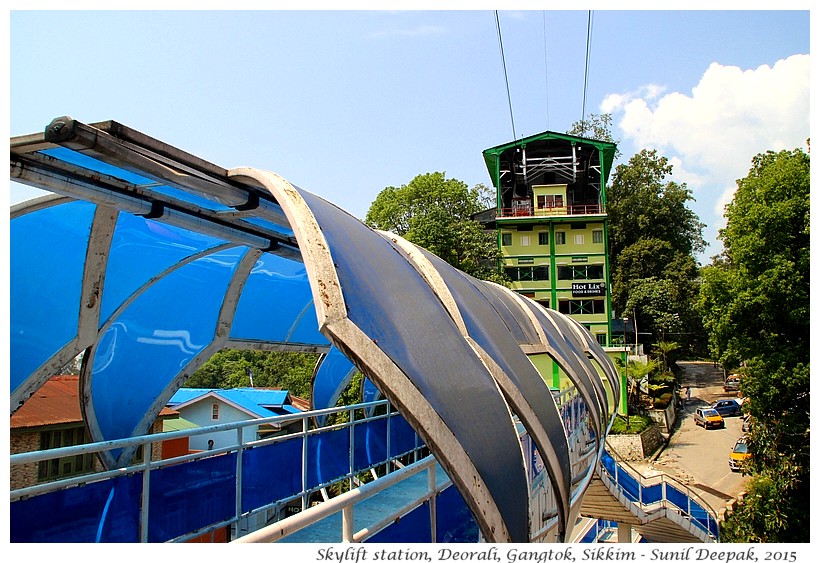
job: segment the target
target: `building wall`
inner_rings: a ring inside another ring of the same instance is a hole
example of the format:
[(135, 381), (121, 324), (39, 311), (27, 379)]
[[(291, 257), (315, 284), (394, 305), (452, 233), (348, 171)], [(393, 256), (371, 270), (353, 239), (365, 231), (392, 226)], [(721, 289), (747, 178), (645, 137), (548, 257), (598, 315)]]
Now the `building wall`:
[[(14, 465), (10, 467), (10, 487), (14, 489), (31, 486), (37, 483), (37, 463), (30, 463), (21, 465)], [(40, 440), (39, 433), (33, 432), (34, 433), (11, 434), (10, 439), (10, 454), (30, 452), (39, 450)]]
[[(548, 220), (533, 218), (530, 222), (517, 217), (514, 224), (499, 220), (499, 240), (502, 256), (502, 266), (513, 281), (512, 288), (555, 310), (571, 307), (569, 301), (574, 301), (572, 309), (578, 309), (578, 301), (593, 301), (590, 313), (568, 313), (575, 319), (588, 327), (604, 346), (609, 344), (609, 323), (610, 311), (606, 285), (608, 275), (603, 221), (599, 216), (586, 222), (574, 215), (571, 220), (567, 217), (552, 218)], [(573, 283), (593, 284), (597, 282), (604, 285), (603, 295), (573, 296)]]
[[(178, 409), (181, 417), (199, 426), (204, 426), (250, 420), (251, 415), (224, 402), (211, 398), (206, 398), (191, 405)], [(209, 434), (190, 437), (190, 447), (192, 451), (208, 449), (208, 439), (214, 440), (214, 449), (238, 444), (236, 429)], [(243, 429), (243, 441), (250, 441), (256, 438), (258, 430), (258, 426), (250, 426)], [(219, 419), (212, 418), (212, 406), (215, 402), (219, 405)]]

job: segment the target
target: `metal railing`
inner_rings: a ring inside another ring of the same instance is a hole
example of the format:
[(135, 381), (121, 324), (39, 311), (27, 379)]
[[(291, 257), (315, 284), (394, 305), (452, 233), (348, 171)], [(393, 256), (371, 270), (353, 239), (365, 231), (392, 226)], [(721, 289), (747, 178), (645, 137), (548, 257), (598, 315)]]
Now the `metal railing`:
[(604, 454), (599, 465), (602, 479), (619, 491), (628, 502), (634, 503), (647, 513), (662, 509), (672, 510), (699, 530), (711, 541), (717, 542), (719, 537), (719, 527), (717, 515), (713, 508), (691, 488), (677, 480), (663, 473), (646, 478), (622, 459), (616, 459), (617, 454), (608, 449)]
[[(363, 542), (416, 508), (430, 502), (430, 529), (435, 543), (436, 517), (436, 495), (453, 483), (448, 479), (442, 484), (437, 484), (436, 473), (437, 463), (433, 456), (428, 456), (422, 460), (392, 473), (312, 507), (298, 514), (236, 539), (237, 543), (270, 543), (284, 538), (335, 514), (341, 513), (341, 537), (343, 542)], [(427, 487), (422, 493), (409, 500), (400, 508), (385, 514), (379, 521), (357, 530), (354, 518), (354, 505), (422, 472), (427, 471)]]
[(502, 208), (498, 208), (498, 212), (497, 217), (503, 218), (518, 217), (522, 218), (531, 217), (545, 217), (556, 216), (579, 215), (601, 215), (605, 213), (604, 206), (600, 204), (585, 204), (581, 205), (572, 205), (557, 207), (534, 208), (530, 207)]
[[(394, 411), (386, 399), (357, 405), (222, 424), (137, 437), (15, 454), (10, 457), (11, 466), (38, 463), (71, 456), (143, 446), (144, 459), (126, 467), (112, 469), (46, 482), (11, 490), (10, 499), (12, 503), (77, 487), (93, 485), (120, 477), (138, 475), (141, 479), (142, 489), (131, 510), (133, 514), (139, 514), (139, 537), (130, 541), (149, 542), (152, 473), (160, 469), (179, 466), (188, 462), (200, 463), (228, 455), (235, 455), (235, 509), (232, 515), (163, 541), (182, 541), (216, 529), (234, 524), (266, 511), (280, 508), (301, 498), (301, 510), (307, 509), (311, 495), (337, 483), (346, 482), (352, 487), (358, 484), (358, 475), (382, 466), (389, 475), (399, 459), (415, 461), (427, 452), (424, 443), (416, 436), (412, 447), (392, 453), (391, 440), (391, 426), (400, 415)], [(301, 491), (275, 501), (250, 508), (243, 506), (243, 457), (251, 450), (290, 441), (301, 441), (300, 471)], [(348, 430), (348, 467), (329, 478), (311, 487), (308, 465), (308, 441), (325, 433), (343, 431)], [(158, 461), (151, 458), (154, 444), (180, 438), (211, 434), (234, 430), (237, 438), (234, 444), (212, 450), (200, 451)], [(355, 464), (356, 430), (360, 425), (373, 423), (384, 419), (384, 456), (367, 464)], [(301, 431), (246, 442), (243, 438), (243, 428), (273, 423), (285, 425), (301, 420)], [(347, 421), (330, 426), (311, 427), (311, 420), (317, 417), (348, 412)], [(384, 408), (384, 414), (369, 416), (365, 415), (380, 407)], [(67, 513), (63, 526), (71, 526), (72, 515)]]

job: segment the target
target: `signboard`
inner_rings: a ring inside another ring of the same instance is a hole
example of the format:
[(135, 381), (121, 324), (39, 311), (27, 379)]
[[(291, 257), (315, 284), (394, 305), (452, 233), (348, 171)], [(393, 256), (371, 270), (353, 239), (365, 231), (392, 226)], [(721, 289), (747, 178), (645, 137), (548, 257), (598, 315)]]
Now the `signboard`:
[(583, 297), (606, 296), (606, 284), (603, 282), (572, 282), (572, 297)]

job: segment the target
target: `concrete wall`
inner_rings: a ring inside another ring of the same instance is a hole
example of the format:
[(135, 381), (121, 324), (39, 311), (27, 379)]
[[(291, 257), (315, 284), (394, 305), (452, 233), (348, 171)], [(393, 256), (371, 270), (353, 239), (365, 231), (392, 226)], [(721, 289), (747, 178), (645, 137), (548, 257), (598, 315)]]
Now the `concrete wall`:
[(640, 461), (654, 454), (661, 446), (665, 440), (658, 427), (654, 425), (640, 434), (620, 435), (614, 435), (610, 434), (607, 438), (607, 442), (612, 449), (623, 459), (627, 461)]

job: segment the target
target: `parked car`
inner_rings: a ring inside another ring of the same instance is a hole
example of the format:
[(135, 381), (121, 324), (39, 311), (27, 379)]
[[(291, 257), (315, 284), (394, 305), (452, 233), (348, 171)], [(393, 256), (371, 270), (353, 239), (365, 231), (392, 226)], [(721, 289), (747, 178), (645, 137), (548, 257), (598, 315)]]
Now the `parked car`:
[(724, 428), (725, 423), (723, 418), (718, 411), (712, 408), (697, 408), (694, 415), (694, 420), (696, 425), (702, 426), (707, 429), (710, 428)]
[(723, 388), (725, 392), (738, 392), (740, 389), (740, 377), (737, 373), (728, 375), (724, 384)]
[(729, 467), (733, 472), (742, 471), (745, 460), (749, 459), (751, 455), (748, 451), (748, 449), (745, 436), (741, 436), (737, 441), (733, 447), (729, 457)]
[(710, 407), (718, 412), (722, 417), (735, 416), (741, 416), (741, 406), (735, 399), (725, 399), (723, 400), (719, 400), (712, 404)]

